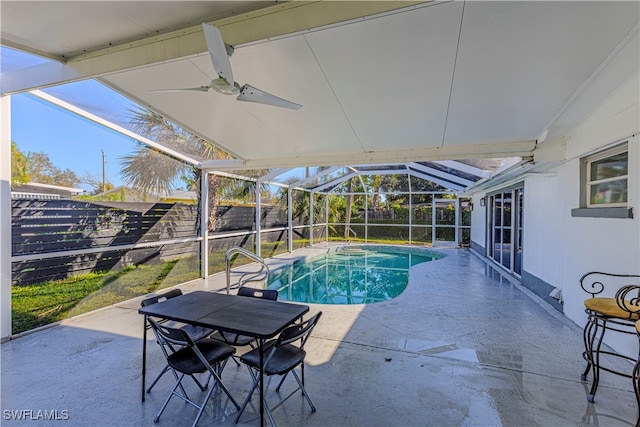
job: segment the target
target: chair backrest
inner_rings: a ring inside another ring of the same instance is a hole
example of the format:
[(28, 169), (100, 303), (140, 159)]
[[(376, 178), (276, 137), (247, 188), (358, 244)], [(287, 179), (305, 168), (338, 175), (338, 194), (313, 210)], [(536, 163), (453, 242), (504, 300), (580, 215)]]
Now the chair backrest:
[(319, 312), (307, 320), (300, 323), (292, 325), (284, 329), (280, 334), (277, 339), (275, 346), (276, 347), (292, 343), (298, 340), (301, 340), (300, 348), (304, 347), (305, 344), (320, 318), (323, 312)]
[(273, 289), (260, 289), (248, 287), (240, 287), (238, 290), (238, 296), (252, 297), (266, 299), (276, 301), (278, 297), (278, 291)]
[(180, 289), (174, 289), (165, 293), (155, 296), (147, 298), (141, 301), (141, 306), (144, 307), (173, 298), (179, 296), (183, 294)]
[(190, 347), (194, 345), (193, 341), (186, 331), (179, 328), (175, 328), (169, 327), (149, 317), (148, 320), (158, 339), (169, 345), (173, 344), (181, 346), (188, 346)]

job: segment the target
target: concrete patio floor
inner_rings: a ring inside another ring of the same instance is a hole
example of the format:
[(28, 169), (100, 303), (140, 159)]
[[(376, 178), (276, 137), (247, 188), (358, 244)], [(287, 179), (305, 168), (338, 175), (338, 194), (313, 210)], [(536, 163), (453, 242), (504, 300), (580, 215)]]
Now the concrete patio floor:
[[(403, 294), (389, 302), (354, 306), (311, 305), (311, 313), (322, 310), (323, 316), (307, 346), (306, 386), (318, 412), (312, 413), (299, 393), (273, 413), (278, 425), (346, 426), (633, 426), (638, 415), (631, 380), (603, 373), (595, 404), (587, 403), (587, 385), (579, 380), (584, 367), (581, 329), (470, 251), (445, 249), (446, 258), (414, 266), (410, 273), (409, 285)], [(142, 404), (140, 400), (142, 335), (143, 319), (137, 312), (140, 298), (61, 323), (57, 326), (29, 334), (2, 344), (1, 369), (1, 424), (9, 426), (132, 426), (151, 425), (174, 380), (166, 374)], [(235, 407), (215, 393), (198, 425), (233, 425)], [(222, 379), (241, 403), (251, 382), (245, 367), (228, 363)], [(157, 426), (190, 425), (197, 410), (173, 398)], [(224, 287), (224, 273), (179, 287), (186, 292), (197, 289), (219, 290)], [(165, 361), (149, 333), (148, 378), (153, 379)], [(270, 266), (327, 249), (321, 245), (270, 259)], [(240, 420), (240, 425), (259, 425), (255, 407), (249, 407)], [(38, 420), (40, 410), (56, 415), (58, 420)], [(20, 421), (15, 419), (20, 414), (30, 419)]]

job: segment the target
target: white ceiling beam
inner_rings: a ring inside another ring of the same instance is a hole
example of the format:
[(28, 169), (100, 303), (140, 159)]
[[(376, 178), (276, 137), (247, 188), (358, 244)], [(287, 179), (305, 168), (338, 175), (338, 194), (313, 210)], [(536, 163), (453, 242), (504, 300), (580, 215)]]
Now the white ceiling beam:
[(218, 171), (232, 171), (242, 169), (244, 169), (245, 163), (243, 160), (237, 159), (227, 159), (223, 160), (208, 160), (200, 163), (198, 166), (200, 168), (211, 173), (214, 173)]
[[(1, 95), (7, 95), (88, 78), (93, 78), (121, 71), (203, 54), (208, 52), (201, 25), (190, 27), (105, 48), (80, 54), (69, 58), (63, 63), (49, 63), (26, 69), (11, 71), (2, 74)], [(219, 27), (226, 44), (237, 45), (249, 43), (351, 20), (420, 4), (425, 1), (357, 1), (341, 2), (325, 1), (290, 1), (239, 15), (210, 22)]]
[(81, 71), (62, 63), (54, 62), (48, 62), (38, 65), (7, 72), (1, 74), (0, 85), (0, 92), (1, 96), (9, 95), (31, 90), (44, 88), (54, 84), (71, 82), (81, 80), (86, 78), (86, 74)]
[(257, 179), (249, 177), (242, 175), (235, 174), (227, 172), (217, 171), (204, 171), (211, 174), (224, 177), (237, 179), (247, 181), (255, 182), (258, 180)]
[(286, 167), (324, 166), (328, 164), (336, 165), (371, 164), (378, 164), (386, 162), (390, 164), (401, 164), (413, 162), (441, 160), (457, 160), (486, 158), (531, 157), (536, 146), (535, 140), (485, 144), (457, 145), (441, 147), (431, 147), (401, 150), (386, 150), (336, 154), (314, 154), (308, 157), (301, 155), (289, 158), (281, 157), (239, 160), (242, 164), (227, 168), (221, 163), (211, 166), (212, 162), (202, 162), (202, 167), (221, 170), (244, 169), (260, 169)]

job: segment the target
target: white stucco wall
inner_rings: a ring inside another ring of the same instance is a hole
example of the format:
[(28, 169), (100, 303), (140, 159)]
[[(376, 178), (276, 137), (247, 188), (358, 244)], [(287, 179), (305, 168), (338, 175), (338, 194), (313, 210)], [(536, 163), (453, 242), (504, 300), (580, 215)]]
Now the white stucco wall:
[[(543, 173), (531, 173), (473, 195), (474, 207), (472, 222), (472, 240), (484, 246), (486, 229), (486, 216), (483, 210), (476, 209), (482, 196), (515, 182), (524, 180), (525, 198), (523, 252), (523, 270), (554, 287), (562, 288), (565, 315), (582, 327), (586, 320), (583, 302), (588, 295), (580, 288), (579, 280), (582, 275), (590, 271), (599, 271), (630, 274), (640, 274), (640, 138), (637, 134), (640, 130), (640, 77), (636, 68), (636, 74), (625, 79), (576, 127), (567, 132), (566, 147), (566, 160)], [(580, 158), (598, 151), (603, 148), (624, 140), (629, 140), (629, 160), (628, 205), (633, 208), (633, 219), (593, 218), (571, 217), (571, 209), (579, 207), (580, 191)], [(637, 356), (638, 346), (636, 337), (611, 334), (607, 343), (617, 350), (632, 357)]]
[[(486, 236), (486, 221), (487, 215), (486, 210), (486, 206), (481, 206), (482, 193), (477, 193), (471, 197), (473, 205), (471, 220), (471, 241), (475, 243), (472, 247), (478, 245), (486, 249), (485, 234)], [(480, 254), (484, 256), (484, 253)]]
[[(640, 143), (637, 135), (630, 138), (624, 138), (640, 131), (639, 79), (638, 74), (625, 82), (615, 91), (579, 126), (571, 131), (567, 144), (567, 162), (553, 170), (557, 175), (553, 177), (528, 178), (525, 182), (525, 192), (527, 196), (529, 209), (525, 224), (525, 259), (524, 264), (526, 271), (562, 290), (564, 299), (564, 314), (581, 326), (586, 320), (583, 301), (587, 295), (579, 286), (579, 279), (585, 272), (596, 271), (629, 274), (640, 274)], [(629, 160), (628, 205), (633, 208), (634, 219), (625, 219), (571, 217), (571, 209), (579, 207), (580, 184), (580, 158), (613, 143), (625, 140), (629, 141)], [(637, 339), (631, 336), (623, 337), (611, 333), (607, 344), (634, 358), (637, 354)]]

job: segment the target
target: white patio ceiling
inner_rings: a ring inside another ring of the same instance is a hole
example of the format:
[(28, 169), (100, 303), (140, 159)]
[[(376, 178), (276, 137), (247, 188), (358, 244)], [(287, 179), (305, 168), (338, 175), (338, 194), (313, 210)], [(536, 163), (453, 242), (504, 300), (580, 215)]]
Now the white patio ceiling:
[[(96, 78), (223, 148), (239, 160), (204, 164), (217, 170), (410, 162), (536, 155), (537, 139), (559, 140), (621, 82), (638, 73), (638, 63), (616, 64), (616, 53), (623, 49), (638, 49), (638, 2), (480, 2), (289, 2), (81, 2), (22, 2), (5, 0), (0, 3), (2, 43), (62, 60), (61, 64), (3, 73), (2, 94), (8, 94), (81, 78)], [(153, 89), (202, 86), (215, 78), (199, 23), (205, 21), (219, 26), (227, 43), (237, 47), (231, 60), (235, 79), (303, 105), (298, 111), (244, 102), (212, 92), (157, 93)]]

